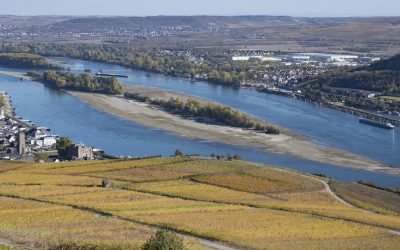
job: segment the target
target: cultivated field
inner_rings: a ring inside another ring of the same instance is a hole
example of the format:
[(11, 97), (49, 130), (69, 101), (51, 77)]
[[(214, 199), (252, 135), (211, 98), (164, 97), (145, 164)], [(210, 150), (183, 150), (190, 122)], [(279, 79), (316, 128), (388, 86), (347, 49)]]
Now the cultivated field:
[[(370, 207), (383, 207), (385, 202), (379, 200), (379, 194), (372, 200), (361, 199), (363, 203), (371, 205), (353, 207), (331, 193), (325, 179), (302, 174), (269, 166), (240, 161), (222, 161), (196, 157), (173, 157), (124, 160), (92, 161), (36, 164), (32, 163), (0, 163), (0, 194), (0, 250), (4, 239), (23, 245), (44, 248), (96, 247), (100, 249), (137, 249), (160, 227), (182, 234), (189, 249), (207, 249), (204, 239), (213, 241), (220, 247), (224, 245), (239, 249), (366, 249), (394, 249), (400, 245), (400, 236), (396, 234), (400, 227), (400, 216), (391, 209), (383, 210), (392, 212), (383, 213)], [(110, 189), (99, 186), (104, 178), (112, 182)], [(339, 190), (340, 196), (347, 187), (335, 184), (335, 190)], [(347, 191), (347, 198), (355, 194)], [(389, 201), (388, 207), (393, 206)]]
[(382, 96), (379, 98), (387, 99), (395, 101), (400, 102), (400, 97), (396, 96)]
[(400, 215), (400, 195), (392, 192), (381, 190), (356, 183), (348, 183), (331, 181), (331, 185), (335, 192), (344, 199), (349, 202), (356, 206), (379, 213), (388, 214)]

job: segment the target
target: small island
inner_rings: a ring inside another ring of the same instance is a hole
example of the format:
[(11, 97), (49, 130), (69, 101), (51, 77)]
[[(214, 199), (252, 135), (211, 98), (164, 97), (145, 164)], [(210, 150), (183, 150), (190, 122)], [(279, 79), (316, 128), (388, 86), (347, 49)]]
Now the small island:
[(93, 76), (88, 73), (76, 74), (68, 72), (56, 71), (46, 71), (42, 74), (32, 71), (27, 73), (27, 75), (34, 80), (39, 81), (48, 86), (55, 89), (72, 90), (86, 92), (90, 92), (108, 94), (122, 94), (122, 87), (119, 81), (114, 77), (99, 77)]

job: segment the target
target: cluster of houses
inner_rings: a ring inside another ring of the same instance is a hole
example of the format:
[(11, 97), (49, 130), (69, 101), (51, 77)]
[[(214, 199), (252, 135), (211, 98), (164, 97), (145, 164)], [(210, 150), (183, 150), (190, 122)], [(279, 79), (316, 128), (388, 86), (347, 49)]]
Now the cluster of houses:
[(265, 62), (277, 63), (284, 66), (290, 66), (294, 64), (307, 64), (313, 66), (337, 67), (348, 66), (352, 67), (362, 65), (366, 65), (379, 60), (381, 58), (373, 57), (344, 54), (313, 53), (302, 53), (282, 54), (276, 55), (272, 53), (269, 53), (257, 51), (233, 51), (231, 56), (232, 61), (242, 61), (257, 60)]
[(322, 74), (332, 68), (345, 66), (352, 67), (363, 65), (367, 65), (373, 62), (380, 60), (380, 58), (373, 57), (344, 54), (312, 53), (302, 53), (280, 54), (258, 50), (234, 50), (226, 52), (226, 56), (231, 56), (231, 61), (247, 61), (251, 60), (260, 61), (265, 63), (265, 67), (254, 69), (251, 68), (247, 69), (247, 75), (251, 74), (255, 80), (249, 81), (245, 79), (241, 79), (241, 87), (253, 87), (263, 91), (283, 92), (281, 94), (288, 94), (292, 95), (291, 90), (297, 86), (299, 79), (302, 79)]
[(28, 121), (24, 121), (16, 117), (4, 115), (4, 109), (2, 106), (0, 113), (0, 157), (3, 159), (15, 160), (13, 159), (22, 159), (29, 160), (33, 159), (35, 153), (56, 151), (56, 143), (58, 138), (52, 135), (48, 129), (35, 127)]
[(299, 79), (305, 78), (318, 75), (324, 73), (327, 69), (320, 67), (298, 67), (294, 65), (290, 67), (267, 67), (260, 71), (258, 70), (249, 70), (248, 73), (250, 74), (254, 74), (254, 78), (258, 80), (255, 82), (249, 82), (243, 81), (240, 86), (247, 87), (266, 88), (271, 87), (288, 88), (295, 87)]
[(95, 154), (95, 150), (91, 147), (86, 146), (82, 144), (73, 144), (68, 147), (64, 156), (59, 157), (56, 145), (59, 138), (58, 136), (52, 135), (51, 130), (44, 127), (38, 127), (36, 126), (28, 120), (23, 120), (19, 117), (14, 115), (11, 110), (9, 97), (4, 94), (6, 93), (0, 93), (1, 94), (6, 97), (7, 105), (0, 107), (0, 159), (5, 160), (34, 160), (36, 155), (46, 153), (46, 155), (51, 155), (50, 160), (58, 161), (61, 160), (73, 160), (84, 159), (91, 160), (96, 158)]

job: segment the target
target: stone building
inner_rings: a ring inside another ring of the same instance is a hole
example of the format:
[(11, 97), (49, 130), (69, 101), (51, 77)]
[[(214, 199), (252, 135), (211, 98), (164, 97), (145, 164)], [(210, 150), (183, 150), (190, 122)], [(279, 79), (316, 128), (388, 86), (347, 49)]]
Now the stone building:
[(93, 160), (94, 158), (93, 148), (80, 144), (72, 144), (67, 148), (65, 157), (71, 160), (78, 159)]

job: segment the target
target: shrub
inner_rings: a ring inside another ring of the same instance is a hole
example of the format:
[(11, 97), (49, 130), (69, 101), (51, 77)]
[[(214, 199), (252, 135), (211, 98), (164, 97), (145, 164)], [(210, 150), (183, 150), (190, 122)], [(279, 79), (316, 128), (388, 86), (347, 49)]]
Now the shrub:
[(183, 156), (183, 154), (181, 150), (180, 149), (176, 149), (174, 155), (176, 157)]
[(143, 245), (142, 250), (182, 250), (186, 249), (183, 242), (183, 239), (175, 233), (164, 230), (158, 230), (154, 236), (153, 236)]
[(233, 156), (233, 159), (236, 160), (241, 160), (241, 156), (237, 154)]

